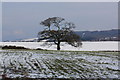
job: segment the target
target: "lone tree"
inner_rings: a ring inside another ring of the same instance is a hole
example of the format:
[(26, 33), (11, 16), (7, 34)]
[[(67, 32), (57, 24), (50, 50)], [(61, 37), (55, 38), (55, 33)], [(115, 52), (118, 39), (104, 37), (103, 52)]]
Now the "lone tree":
[(62, 42), (66, 42), (71, 45), (75, 47), (78, 47), (82, 45), (81, 41), (79, 36), (74, 33), (76, 32), (73, 32), (74, 27), (75, 29), (75, 24), (74, 24), (70, 22), (66, 22), (64, 18), (58, 17), (51, 17), (53, 18), (49, 18), (41, 22), (40, 24), (44, 26), (46, 28), (44, 30), (39, 32), (38, 34), (39, 42), (42, 38), (43, 41), (43, 39), (47, 39), (49, 42), (49, 40), (53, 42), (57, 45), (57, 50), (60, 50), (60, 43)]

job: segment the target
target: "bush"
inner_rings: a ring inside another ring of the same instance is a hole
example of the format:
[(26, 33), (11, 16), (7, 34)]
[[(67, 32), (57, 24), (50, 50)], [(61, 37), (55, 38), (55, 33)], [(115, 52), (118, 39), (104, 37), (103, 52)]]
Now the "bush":
[(18, 46), (3, 46), (2, 49), (29, 49), (24, 47)]
[(40, 48), (35, 49), (31, 49), (20, 46), (4, 46), (0, 48), (5, 49), (20, 49), (33, 50), (44, 50)]

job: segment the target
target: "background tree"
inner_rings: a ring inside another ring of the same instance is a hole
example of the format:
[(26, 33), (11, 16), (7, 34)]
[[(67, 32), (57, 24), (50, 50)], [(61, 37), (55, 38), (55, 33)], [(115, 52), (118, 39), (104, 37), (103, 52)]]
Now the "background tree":
[(58, 17), (51, 17), (53, 18), (49, 18), (41, 22), (40, 24), (44, 26), (46, 28), (44, 30), (39, 32), (38, 34), (39, 42), (42, 38), (42, 41), (44, 39), (48, 39), (46, 40), (54, 42), (57, 46), (57, 50), (60, 50), (60, 43), (62, 42), (66, 42), (71, 45), (75, 47), (78, 47), (82, 45), (80, 38), (76, 33), (75, 35), (75, 31), (74, 33), (73, 28), (75, 28), (75, 24), (74, 24), (70, 22), (66, 22), (64, 18)]

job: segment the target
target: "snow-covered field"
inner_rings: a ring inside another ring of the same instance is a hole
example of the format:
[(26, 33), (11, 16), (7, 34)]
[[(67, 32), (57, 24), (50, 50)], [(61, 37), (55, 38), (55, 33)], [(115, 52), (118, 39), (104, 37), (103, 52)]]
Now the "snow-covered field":
[[(100, 42), (102, 41), (98, 42), (100, 41), (96, 42), (82, 42), (83, 45), (81, 46), (83, 47), (79, 47), (77, 48), (67, 44), (68, 43), (61, 43), (61, 50), (66, 50), (81, 51), (118, 51), (118, 43), (120, 42), (114, 41), (106, 41)], [(23, 46), (27, 48), (33, 48), (31, 49), (39, 48), (51, 50), (56, 50), (56, 45), (55, 45), (52, 43), (50, 44), (53, 44), (52, 46), (44, 44), (44, 42), (0, 42), (0, 46), (7, 45), (8, 45)]]
[(65, 43), (62, 43), (61, 46), (61, 50), (70, 50), (68, 51), (50, 51), (51, 50), (56, 50), (56, 45), (49, 46), (45, 44), (42, 44), (45, 42), (4, 42), (0, 42), (0, 46), (10, 45), (21, 46), (28, 48), (35, 49), (37, 48), (48, 49), (49, 51), (41, 50), (0, 50), (0, 75), (5, 74), (9, 77), (22, 77), (41, 78), (118, 78), (118, 72), (120, 72), (118, 65), (119, 58), (118, 57), (118, 52), (99, 52), (102, 51), (118, 51), (118, 42), (112, 41), (108, 41), (106, 42), (81, 42), (83, 43), (82, 47), (78, 48), (73, 47)]
[(1, 50), (0, 53), (0, 75), (4, 74), (3, 73), (7, 75), (7, 77), (22, 77), (41, 78), (83, 78), (118, 78), (118, 73), (120, 70), (118, 67), (118, 52), (88, 52), (70, 51), (48, 51), (30, 50)]

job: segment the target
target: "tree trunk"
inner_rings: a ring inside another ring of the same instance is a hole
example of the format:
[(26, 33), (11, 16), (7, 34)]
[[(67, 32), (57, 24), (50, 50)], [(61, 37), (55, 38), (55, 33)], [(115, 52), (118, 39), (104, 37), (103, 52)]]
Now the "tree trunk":
[(60, 42), (58, 42), (57, 46), (57, 50), (60, 50)]

